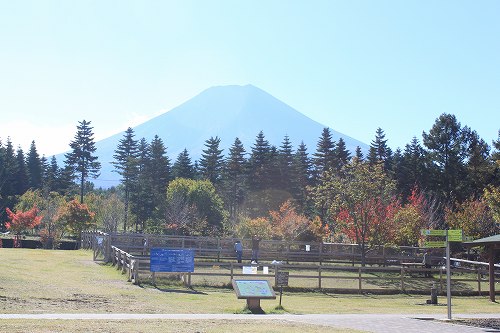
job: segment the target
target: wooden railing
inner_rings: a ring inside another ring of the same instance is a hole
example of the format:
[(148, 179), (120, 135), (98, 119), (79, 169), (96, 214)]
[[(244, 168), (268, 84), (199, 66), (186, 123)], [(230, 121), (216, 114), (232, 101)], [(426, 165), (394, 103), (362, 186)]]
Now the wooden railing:
[[(235, 238), (195, 237), (137, 234), (107, 234), (96, 232), (83, 232), (82, 237), (82, 243), (85, 249), (86, 244), (92, 244), (90, 248), (95, 249), (96, 239), (105, 238), (102, 242), (107, 249), (102, 249), (104, 260), (109, 261), (109, 254), (112, 245), (134, 255), (149, 255), (150, 248), (184, 248), (194, 250), (196, 258), (218, 260), (216, 261), (231, 260), (235, 258), (234, 247)], [(351, 264), (353, 266), (361, 261), (361, 255), (359, 251), (359, 247), (355, 244), (325, 243), (291, 241), (261, 240), (259, 259), (269, 261), (283, 261), (287, 263), (307, 262)], [(404, 262), (421, 262), (424, 249), (415, 247), (385, 247), (381, 246), (369, 250), (366, 256), (366, 263), (370, 265), (380, 265), (385, 266), (397, 264)], [(243, 261), (251, 259), (251, 239), (241, 239), (243, 246)]]
[[(194, 286), (193, 279), (200, 276), (204, 280), (210, 278), (221, 278), (229, 284), (234, 279), (239, 277), (268, 279), (276, 285), (278, 271), (289, 271), (289, 287), (294, 288), (302, 288), (361, 293), (365, 292), (380, 293), (427, 293), (434, 284), (442, 294), (446, 289), (446, 270), (442, 267), (429, 269), (418, 267), (361, 267), (330, 265), (293, 265), (285, 264), (261, 265), (257, 266), (261, 272), (257, 274), (244, 274), (242, 268), (249, 265), (232, 262), (209, 262), (195, 261), (195, 271), (181, 274), (184, 283), (188, 286)], [(154, 285), (156, 275), (150, 272), (150, 256), (132, 255), (112, 245), (111, 263), (123, 272), (131, 283), (138, 284), (151, 278)], [(482, 294), (482, 284), (487, 283), (488, 271), (481, 268), (471, 269), (453, 268), (453, 274), (452, 285), (457, 285), (452, 291), (456, 294)], [(341, 281), (351, 281), (356, 286), (340, 287), (331, 287)], [(373, 285), (380, 285), (384, 287), (373, 289)], [(459, 285), (466, 286), (466, 289), (460, 290)], [(431, 273), (433, 277), (425, 277), (427, 273)], [(473, 284), (478, 286), (474, 289), (470, 289)], [(159, 273), (159, 277), (169, 273)], [(264, 275), (264, 267), (268, 269)]]

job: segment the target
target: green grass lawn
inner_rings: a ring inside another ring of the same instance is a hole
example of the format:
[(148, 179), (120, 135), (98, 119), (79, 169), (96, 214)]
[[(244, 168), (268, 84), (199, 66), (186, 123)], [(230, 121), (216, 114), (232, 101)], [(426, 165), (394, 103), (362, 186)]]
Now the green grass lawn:
[[(197, 286), (192, 289), (187, 288), (176, 282), (164, 282), (155, 287), (149, 284), (137, 286), (126, 281), (126, 277), (113, 266), (92, 262), (92, 252), (83, 250), (75, 251), (64, 251), (21, 249), (0, 249), (1, 266), (0, 275), (0, 313), (241, 313), (245, 305), (245, 300), (237, 299), (232, 289)], [(414, 314), (446, 314), (446, 297), (439, 297), (440, 306), (432, 306), (425, 304), (429, 297), (424, 295), (381, 295), (335, 294), (323, 292), (284, 292), (282, 304), (286, 312), (297, 314), (322, 313), (391, 313)], [(58, 332), (57, 327), (61, 328), (61, 332), (69, 329), (60, 322), (71, 323), (73, 332), (83, 332), (90, 321), (22, 321), (22, 326), (18, 320), (0, 320), (0, 327), (7, 328), (9, 332), (31, 331), (36, 332)], [(500, 304), (489, 302), (488, 297), (452, 297), (453, 313), (500, 313)], [(228, 331), (257, 332), (245, 323), (215, 323), (207, 322), (202, 324), (201, 332), (223, 332)], [(173, 327), (166, 321), (147, 320), (140, 323), (130, 322), (128, 331), (135, 332), (149, 331), (146, 327)], [(316, 331), (303, 325), (287, 323), (281, 332)], [(279, 300), (261, 300), (262, 307), (266, 313), (275, 313)], [(104, 327), (102, 332), (114, 331), (114, 327), (121, 324), (114, 321), (97, 321), (99, 326)], [(179, 325), (187, 330), (164, 330), (172, 332), (188, 332), (190, 325)], [(261, 332), (274, 331), (271, 326)]]

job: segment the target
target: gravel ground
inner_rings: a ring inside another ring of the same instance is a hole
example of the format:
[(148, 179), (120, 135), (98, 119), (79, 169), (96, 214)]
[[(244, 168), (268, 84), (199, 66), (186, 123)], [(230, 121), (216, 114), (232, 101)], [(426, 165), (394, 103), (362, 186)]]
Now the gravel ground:
[(462, 319), (453, 321), (454, 323), (477, 327), (493, 329), (498, 330), (500, 330), (500, 318), (475, 318), (473, 319)]

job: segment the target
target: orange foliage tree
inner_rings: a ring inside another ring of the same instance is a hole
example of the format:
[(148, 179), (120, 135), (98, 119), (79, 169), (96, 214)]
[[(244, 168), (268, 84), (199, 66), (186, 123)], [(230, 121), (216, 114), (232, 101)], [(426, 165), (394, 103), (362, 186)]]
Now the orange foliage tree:
[(414, 187), (408, 199), (407, 204), (402, 207), (394, 216), (396, 232), (395, 237), (395, 245), (418, 246), (421, 239), (421, 230), (432, 226), (434, 221), (432, 204), (418, 188), (419, 187)]
[(94, 221), (95, 213), (90, 211), (87, 205), (79, 203), (76, 199), (74, 199), (61, 208), (58, 215), (58, 221), (64, 225), (69, 231), (78, 237), (78, 246), (81, 238), (81, 232), (86, 229), (92, 228), (95, 224)]
[(305, 216), (297, 213), (291, 201), (292, 200), (286, 200), (280, 207), (278, 211), (270, 211), (269, 213), (273, 236), (274, 238), (278, 238), (286, 240), (296, 240), (300, 239), (307, 240), (321, 240), (326, 237), (327, 227), (322, 227), (320, 221), (316, 219), (312, 221)]
[(9, 220), (6, 224), (6, 228), (13, 231), (16, 236), (14, 243), (14, 247), (20, 247), (21, 246), (19, 235), (24, 231), (32, 229), (36, 226), (39, 225), (43, 217), (44, 216), (38, 216), (39, 211), (36, 205), (29, 210), (25, 212), (20, 211), (16, 213), (12, 212), (9, 208), (6, 208), (6, 212)]

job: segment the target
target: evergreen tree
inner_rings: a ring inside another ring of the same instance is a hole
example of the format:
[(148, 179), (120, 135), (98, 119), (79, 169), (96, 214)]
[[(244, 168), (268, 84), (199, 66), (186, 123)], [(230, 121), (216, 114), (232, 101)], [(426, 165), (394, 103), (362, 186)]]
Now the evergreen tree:
[(219, 149), (220, 143), (220, 138), (216, 137), (212, 137), (205, 142), (205, 146), (206, 148), (203, 152), (201, 158), (199, 162), (199, 170), (202, 178), (208, 180), (217, 187), (220, 183), (222, 175), (223, 165), (224, 158), (222, 154), (223, 149)]
[(243, 144), (237, 137), (229, 150), (229, 155), (225, 162), (225, 167), (223, 181), (224, 186), (225, 202), (228, 209), (230, 221), (234, 221), (238, 214), (240, 205), (243, 203), (245, 196), (247, 187), (246, 180), (246, 167), (245, 150)]
[(278, 153), (279, 161), (279, 168), (280, 174), (279, 187), (293, 195), (294, 190), (293, 181), (293, 177), (294, 173), (293, 166), (294, 158), (293, 147), (287, 134), (283, 140)]
[(16, 154), (17, 165), (17, 169), (14, 177), (15, 181), (15, 191), (16, 195), (21, 195), (28, 190), (29, 186), (29, 179), (25, 159), (24, 153), (21, 147), (18, 147)]
[(47, 160), (43, 165), (42, 187), (46, 193), (57, 192), (57, 187), (56, 183), (57, 183), (59, 167), (58, 166), (56, 157), (52, 156), (49, 163)]
[(92, 131), (91, 123), (84, 120), (78, 123), (77, 132), (73, 140), (70, 144), (71, 152), (64, 155), (66, 159), (65, 163), (70, 169), (74, 177), (80, 179), (80, 203), (83, 204), (84, 196), (84, 191), (85, 181), (90, 177), (97, 178), (99, 175), (99, 171), (102, 165), (98, 161), (98, 157), (94, 155), (96, 149), (94, 141), (94, 135)]
[(127, 229), (129, 218), (129, 214), (130, 194), (133, 190), (137, 182), (138, 172), (138, 159), (139, 155), (138, 146), (138, 142), (134, 139), (135, 135), (133, 130), (130, 126), (126, 131), (123, 138), (119, 142), (114, 155), (115, 162), (111, 162), (115, 166), (115, 171), (122, 177), (121, 182), (124, 188), (124, 230)]
[(332, 136), (329, 128), (324, 128), (321, 136), (317, 144), (317, 151), (313, 154), (314, 172), (314, 177), (317, 181), (322, 176), (323, 172), (334, 169), (336, 169), (338, 164), (336, 159), (335, 152), (335, 142), (332, 138)]
[(312, 185), (311, 179), (312, 175), (311, 166), (311, 161), (308, 155), (307, 148), (303, 141), (297, 148), (294, 156), (293, 163), (293, 173), (292, 177), (293, 191), (293, 196), (296, 200), (300, 206), (303, 212), (305, 210), (307, 194), (307, 187)]
[(408, 144), (406, 146), (401, 158), (400, 162), (396, 164), (396, 172), (397, 188), (399, 193), (402, 194), (403, 200), (409, 197), (415, 187), (422, 189), (428, 189), (431, 181), (428, 169), (428, 160), (426, 152), (420, 144), (417, 138), (413, 137), (412, 141)]
[(466, 165), (468, 175), (466, 179), (468, 187), (467, 191), (469, 195), (477, 198), (481, 196), (486, 186), (491, 182), (494, 171), (494, 166), (489, 157), (489, 153), (490, 149), (484, 140), (480, 138), (476, 131), (471, 131), (469, 138), (469, 146), (468, 159)]
[(364, 156), (363, 154), (360, 146), (357, 146), (355, 152), (355, 158), (360, 162), (364, 160)]
[(148, 165), (150, 162), (150, 147), (145, 138), (141, 138), (138, 145), (139, 154), (137, 163), (138, 171), (138, 178), (136, 188), (131, 194), (131, 210), (136, 218), (135, 224), (136, 226), (136, 230), (145, 230), (146, 221), (151, 217), (154, 210), (153, 194), (151, 189), (152, 185), (152, 180), (148, 173)]
[(16, 195), (16, 181), (15, 176), (18, 171), (18, 164), (14, 150), (12, 142), (8, 137), (6, 146), (2, 150), (2, 162), (0, 165), (0, 196), (5, 198)]
[(33, 189), (40, 189), (42, 185), (42, 181), (43, 167), (42, 162), (36, 148), (35, 141), (32, 141), (29, 152), (27, 156), (27, 169), (29, 177), (29, 187)]
[(251, 154), (249, 162), (249, 175), (248, 182), (251, 190), (256, 191), (265, 189), (269, 187), (269, 169), (270, 155), (271, 147), (269, 143), (265, 138), (264, 134), (261, 130), (256, 138), (255, 144), (251, 148)]
[(338, 161), (337, 170), (338, 171), (340, 171), (344, 166), (348, 164), (351, 158), (350, 153), (347, 149), (346, 146), (345, 142), (343, 138), (339, 138), (339, 140), (336, 146), (335, 151), (336, 160)]
[(492, 178), (492, 185), (495, 186), (500, 186), (500, 129), (498, 133), (498, 139), (492, 141), (494, 150), (492, 151), (491, 158), (493, 165), (494, 163), (494, 168)]
[(428, 133), (423, 132), (423, 143), (426, 147), (429, 155), (435, 168), (436, 176), (434, 179), (434, 189), (439, 197), (443, 198), (447, 203), (452, 203), (457, 200), (461, 201), (467, 197), (463, 195), (465, 176), (466, 178), (465, 164), (468, 148), (468, 144), (467, 140), (469, 131), (467, 127), (463, 129), (454, 115), (448, 114), (442, 114), (436, 121)]
[(270, 149), (269, 157), (269, 161), (267, 165), (267, 170), (265, 173), (268, 179), (267, 184), (268, 184), (267, 188), (279, 190), (284, 190), (282, 181), (283, 181), (281, 172), (281, 168), (280, 157), (279, 152), (276, 146), (272, 145)]
[[(149, 147), (150, 152), (148, 162), (146, 165), (146, 174), (149, 179), (148, 183), (150, 184), (153, 202), (152, 203), (152, 209), (159, 209), (163, 205), (166, 191), (168, 184), (172, 178), (171, 171), (170, 161), (167, 154), (166, 148), (161, 138), (160, 139), (156, 134)], [(158, 216), (164, 216), (160, 211)]]
[(172, 168), (173, 178), (178, 178), (195, 179), (195, 170), (188, 152), (186, 147), (178, 156)]
[(383, 130), (379, 127), (376, 131), (375, 139), (371, 142), (369, 151), (368, 160), (371, 165), (375, 164), (379, 162), (385, 162), (390, 155), (390, 151), (387, 145), (387, 141), (385, 138), (385, 134)]

